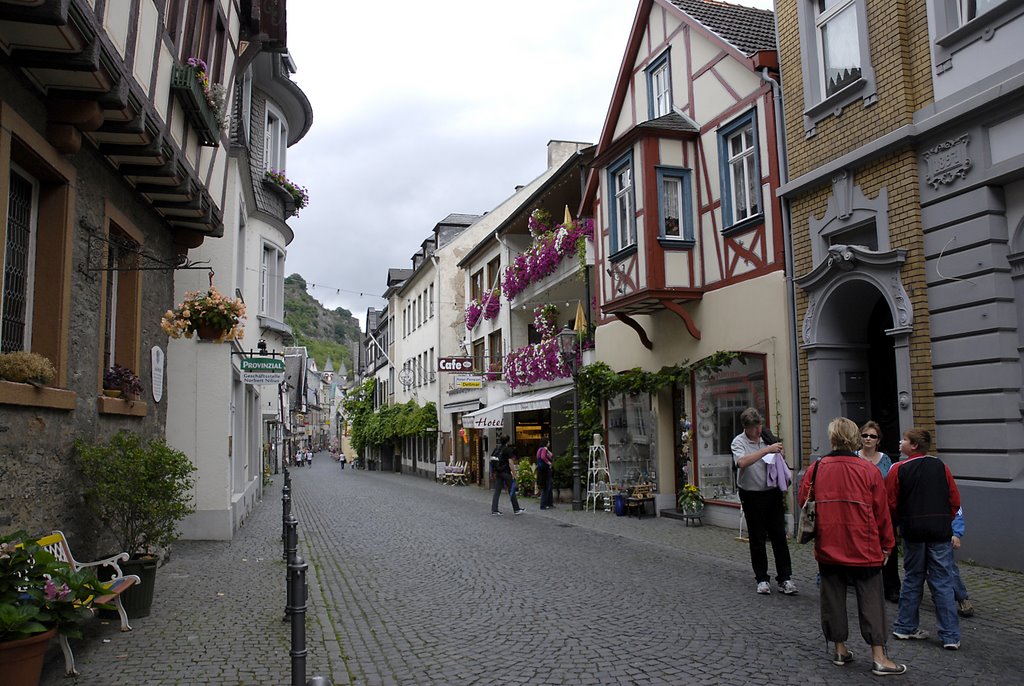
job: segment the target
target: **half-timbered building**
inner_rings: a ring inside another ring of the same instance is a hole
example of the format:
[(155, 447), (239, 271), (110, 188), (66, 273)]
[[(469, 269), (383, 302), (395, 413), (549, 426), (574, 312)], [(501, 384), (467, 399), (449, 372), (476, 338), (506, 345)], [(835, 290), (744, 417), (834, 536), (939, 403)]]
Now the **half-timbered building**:
[[(787, 319), (783, 218), (774, 192), (779, 178), (776, 82), (778, 73), (772, 12), (700, 0), (642, 0), (639, 4), (602, 131), (581, 213), (594, 216), (596, 241), (597, 357), (618, 372), (637, 367), (650, 371), (699, 361), (721, 350), (746, 353), (721, 372), (651, 395), (626, 395), (608, 400), (605, 410), (607, 452), (612, 463), (620, 462), (627, 480), (656, 482), (658, 507), (672, 507), (682, 483), (696, 483), (707, 500), (720, 505), (708, 514), (732, 525), (738, 512), (738, 497), (730, 450), (731, 439), (740, 432), (739, 413), (749, 405), (760, 409), (774, 432), (787, 439), (791, 434), (790, 325)], [(687, 421), (692, 423), (696, 435), (683, 433)]]

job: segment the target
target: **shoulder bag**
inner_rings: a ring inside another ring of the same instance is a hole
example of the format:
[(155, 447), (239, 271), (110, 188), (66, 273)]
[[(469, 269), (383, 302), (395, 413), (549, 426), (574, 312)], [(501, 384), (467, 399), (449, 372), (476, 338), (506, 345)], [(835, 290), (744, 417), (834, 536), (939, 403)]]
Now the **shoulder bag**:
[(801, 514), (797, 534), (797, 539), (800, 544), (804, 544), (814, 539), (816, 532), (816, 503), (814, 499), (814, 483), (818, 467), (823, 458), (819, 458), (815, 463), (814, 467), (811, 474), (811, 482), (808, 492), (808, 497), (801, 507)]

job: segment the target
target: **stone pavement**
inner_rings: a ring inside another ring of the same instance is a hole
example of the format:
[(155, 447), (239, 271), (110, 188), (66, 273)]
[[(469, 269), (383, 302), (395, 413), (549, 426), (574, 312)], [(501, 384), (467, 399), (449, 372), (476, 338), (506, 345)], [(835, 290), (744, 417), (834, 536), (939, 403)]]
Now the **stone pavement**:
[[(502, 517), (489, 516), (489, 493), (476, 487), (449, 487), (416, 477), (339, 468), (322, 454), (311, 468), (292, 469), (294, 511), (300, 522), (300, 552), (310, 564), (307, 677), (322, 675), (334, 684), (773, 684), (873, 683), (869, 656), (852, 613), (850, 645), (857, 659), (842, 669), (830, 664), (820, 631), (811, 547), (792, 545), (799, 596), (756, 596), (745, 543), (736, 541), (736, 532), (711, 526), (686, 528), (680, 520), (623, 518), (607, 513), (573, 513), (568, 503), (541, 513), (535, 499), (522, 499), (528, 513), (514, 517), (504, 495)], [(159, 569), (153, 614), (133, 621), (134, 632), (120, 634), (115, 623), (90, 622), (88, 641), (72, 641), (82, 677), (64, 680), (59, 652), (51, 651), (43, 685), (291, 684), (288, 625), (282, 621), (285, 591), (280, 538), (282, 477), (277, 476), (261, 504), (231, 542), (177, 542), (170, 562)], [(889, 654), (910, 667), (896, 684), (992, 684), (1019, 681), (1015, 641), (1024, 635), (1019, 609), (1024, 601), (1024, 575), (962, 564), (962, 573), (978, 611), (974, 618), (962, 620), (962, 650), (946, 652), (935, 639), (918, 642), (889, 641)], [(936, 633), (929, 601), (923, 603), (922, 628)]]

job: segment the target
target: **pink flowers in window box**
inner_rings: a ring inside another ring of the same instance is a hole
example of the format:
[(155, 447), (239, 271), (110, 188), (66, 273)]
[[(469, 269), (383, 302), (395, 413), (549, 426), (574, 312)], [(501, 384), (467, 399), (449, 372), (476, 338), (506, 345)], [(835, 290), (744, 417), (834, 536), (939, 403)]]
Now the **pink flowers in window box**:
[(473, 329), (477, 324), (483, 312), (483, 307), (479, 300), (473, 299), (467, 306), (465, 313), (466, 328), (469, 330)]
[(564, 361), (558, 345), (557, 338), (550, 338), (538, 344), (528, 345), (512, 351), (506, 355), (504, 372), (505, 380), (511, 389), (531, 385), (540, 381), (547, 381), (571, 377), (571, 371)]
[(491, 320), (497, 317), (500, 312), (501, 304), (500, 291), (496, 289), (490, 293), (483, 296), (482, 304), (483, 308), (483, 318), (486, 320)]
[(585, 250), (585, 240), (593, 241), (593, 222), (588, 219), (578, 223), (563, 224), (543, 233), (539, 233), (545, 226), (536, 218), (537, 212), (530, 216), (530, 230), (535, 236), (534, 242), (526, 252), (518, 256), (505, 271), (502, 281), (502, 290), (507, 300), (511, 301), (531, 284), (552, 274), (564, 259), (582, 254)]

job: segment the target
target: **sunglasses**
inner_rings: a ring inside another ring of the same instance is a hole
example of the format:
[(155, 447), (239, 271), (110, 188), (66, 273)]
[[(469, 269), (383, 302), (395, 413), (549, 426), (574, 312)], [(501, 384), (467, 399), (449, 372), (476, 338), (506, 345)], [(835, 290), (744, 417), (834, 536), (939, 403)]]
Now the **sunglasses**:
[(868, 439), (868, 438), (878, 440), (879, 436), (875, 434), (871, 434), (863, 433), (861, 435), (862, 438)]

